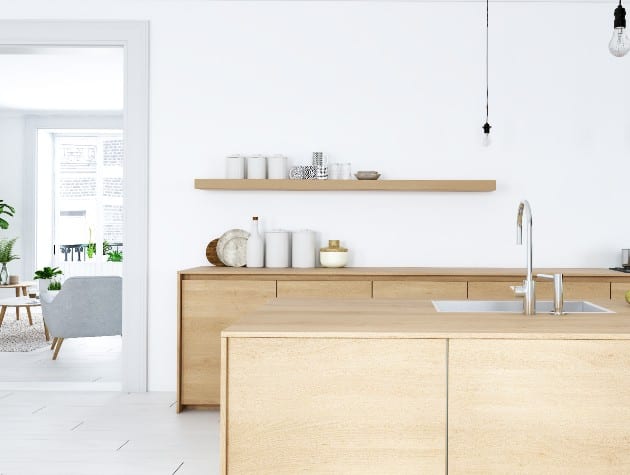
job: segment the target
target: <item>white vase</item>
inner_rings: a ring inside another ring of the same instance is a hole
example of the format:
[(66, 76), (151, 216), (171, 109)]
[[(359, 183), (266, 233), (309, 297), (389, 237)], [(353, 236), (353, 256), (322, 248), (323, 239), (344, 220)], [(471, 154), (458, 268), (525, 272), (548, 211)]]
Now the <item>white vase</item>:
[(247, 241), (246, 260), (246, 266), (249, 268), (260, 268), (264, 266), (264, 242), (259, 232), (258, 222), (258, 217), (253, 217), (250, 227), (250, 234)]
[(301, 230), (292, 233), (292, 254), (291, 252), (292, 267), (297, 268), (314, 268), (316, 263), (315, 256), (316, 245), (314, 232), (310, 230)]

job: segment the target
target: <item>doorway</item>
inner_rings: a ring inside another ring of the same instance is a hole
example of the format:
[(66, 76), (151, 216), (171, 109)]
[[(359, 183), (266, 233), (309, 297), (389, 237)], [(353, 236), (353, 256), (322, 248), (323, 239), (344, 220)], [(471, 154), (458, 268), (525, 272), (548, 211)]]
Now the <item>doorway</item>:
[[(133, 157), (126, 164), (122, 182), (123, 200), (125, 204), (122, 225), (124, 236), (128, 236), (124, 244), (126, 257), (123, 284), (122, 323), (124, 338), (122, 345), (122, 388), (126, 391), (145, 391), (147, 387), (147, 277), (147, 215), (148, 113), (148, 25), (144, 22), (70, 22), (2, 21), (0, 25), (0, 48), (29, 47), (35, 52), (42, 48), (121, 48), (123, 52), (124, 82), (122, 125), (126, 157)], [(85, 117), (85, 111), (79, 111), (78, 116), (72, 117), (51, 113), (44, 117), (30, 117), (24, 127), (24, 159), (22, 171), (22, 220), (17, 226), (21, 232), (24, 258), (21, 263), (24, 269), (35, 269), (39, 258), (37, 239), (38, 227), (37, 210), (39, 193), (34, 185), (37, 181), (37, 131), (51, 126), (40, 123), (51, 118), (66, 124), (55, 123), (53, 129), (84, 129), (86, 125), (76, 123)], [(110, 129), (110, 126), (97, 126), (92, 128)], [(107, 119), (104, 117), (94, 117), (95, 121)]]

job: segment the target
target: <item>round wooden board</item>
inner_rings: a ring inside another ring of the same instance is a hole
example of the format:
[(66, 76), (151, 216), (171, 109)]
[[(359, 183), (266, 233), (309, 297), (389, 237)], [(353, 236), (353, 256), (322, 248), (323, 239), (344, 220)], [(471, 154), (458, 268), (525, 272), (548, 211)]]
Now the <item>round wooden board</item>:
[(207, 245), (206, 250), (206, 256), (209, 262), (215, 266), (224, 267), (225, 265), (219, 258), (216, 250), (219, 239), (218, 238), (213, 240)]

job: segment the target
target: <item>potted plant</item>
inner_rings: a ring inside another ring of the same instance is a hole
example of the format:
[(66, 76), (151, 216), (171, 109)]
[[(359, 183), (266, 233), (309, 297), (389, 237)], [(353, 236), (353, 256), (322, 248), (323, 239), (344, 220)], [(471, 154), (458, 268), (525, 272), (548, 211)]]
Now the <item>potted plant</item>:
[(15, 211), (14, 207), (11, 206), (7, 204), (2, 200), (0, 200), (0, 229), (7, 229), (9, 225), (9, 224), (6, 220), (1, 217), (3, 214), (13, 218)]
[(14, 238), (12, 239), (0, 239), (0, 262), (2, 266), (0, 270), (0, 285), (8, 285), (8, 273), (6, 265), (7, 263), (20, 258), (13, 253), (13, 248), (18, 238)]
[(107, 261), (110, 262), (122, 262), (123, 260), (123, 255), (122, 251), (118, 251), (114, 250), (107, 253), (108, 256)]
[[(44, 294), (48, 293), (49, 290), (58, 290), (62, 287), (59, 281), (58, 283), (57, 277), (63, 274), (63, 271), (56, 267), (43, 267), (45, 268), (36, 271), (33, 278), (39, 280), (39, 286), (40, 296)], [(50, 289), (50, 287), (55, 282), (60, 288)]]

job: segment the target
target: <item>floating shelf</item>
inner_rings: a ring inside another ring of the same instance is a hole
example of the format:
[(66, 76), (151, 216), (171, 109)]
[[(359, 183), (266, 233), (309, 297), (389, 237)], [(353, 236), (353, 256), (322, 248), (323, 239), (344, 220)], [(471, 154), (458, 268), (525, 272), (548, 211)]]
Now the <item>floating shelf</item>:
[(195, 179), (195, 188), (207, 190), (265, 190), (288, 191), (402, 191), (435, 192), (488, 192), (496, 190), (496, 180), (297, 180), (265, 179)]

